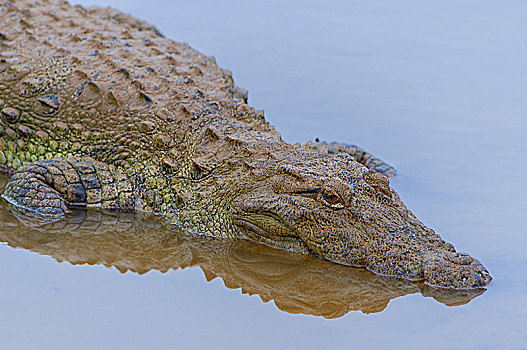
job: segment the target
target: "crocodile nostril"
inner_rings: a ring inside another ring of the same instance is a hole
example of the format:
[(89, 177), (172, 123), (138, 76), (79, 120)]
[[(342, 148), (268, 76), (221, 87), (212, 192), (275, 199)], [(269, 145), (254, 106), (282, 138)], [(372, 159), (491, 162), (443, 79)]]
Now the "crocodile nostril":
[(465, 253), (461, 253), (441, 252), (441, 255), (435, 256), (432, 254), (424, 257), (424, 271), (425, 283), (429, 285), (434, 286), (462, 289), (472, 289), (483, 288), (491, 282), (492, 278), (480, 262), (469, 255)]
[(480, 276), (481, 280), (488, 284), (492, 279), (492, 278), (488, 272), (484, 270), (483, 271), (479, 271), (478, 274)]

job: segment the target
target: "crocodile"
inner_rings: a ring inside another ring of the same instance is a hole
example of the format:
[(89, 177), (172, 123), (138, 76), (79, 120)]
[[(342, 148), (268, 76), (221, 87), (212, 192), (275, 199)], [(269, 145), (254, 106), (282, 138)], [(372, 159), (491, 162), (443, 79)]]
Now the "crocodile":
[[(457, 306), (466, 304), (483, 293), (486, 289), (464, 289), (456, 290), (430, 287), (422, 283), (376, 275), (364, 269), (351, 268), (320, 259), (311, 254), (291, 253), (246, 240), (233, 240), (189, 234), (152, 213), (113, 210), (75, 209), (62, 220), (54, 222), (42, 222), (42, 226), (35, 226), (33, 220), (19, 220), (31, 216), (31, 212), (24, 212), (22, 208), (0, 201), (0, 241), (14, 248), (27, 250), (50, 257), (60, 262), (68, 262), (73, 265), (102, 265), (122, 273), (135, 273), (141, 276), (153, 270), (164, 273), (189, 267), (199, 267), (208, 282), (220, 278), (228, 289), (239, 289), (243, 294), (258, 295), (264, 303), (273, 300), (277, 308), (287, 313), (312, 315), (332, 319), (341, 317), (352, 311), (360, 311), (367, 314), (384, 311), (391, 300), (402, 296), (419, 293), (424, 297), (430, 297), (447, 306)], [(0, 190), (4, 188), (8, 177), (0, 175)]]
[(424, 282), (430, 286), (457, 289), (485, 288), (492, 278), (480, 261), (456, 249), (418, 219), (404, 204), (388, 182), (394, 168), (359, 147), (338, 143), (311, 142), (304, 145), (284, 143), (279, 132), (265, 120), (264, 112), (249, 106), (247, 91), (235, 85), (231, 72), (218, 66), (213, 57), (203, 55), (186, 44), (168, 39), (154, 26), (114, 9), (72, 6), (66, 2), (17, 0), (0, 4), (0, 164), (3, 170), (14, 173), (2, 196), (10, 203), (36, 213), (41, 220), (60, 220), (76, 207), (93, 207), (136, 210), (156, 214), (184, 230), (206, 236), (248, 239), (285, 250), (316, 255), (339, 264), (365, 268), (377, 274)]

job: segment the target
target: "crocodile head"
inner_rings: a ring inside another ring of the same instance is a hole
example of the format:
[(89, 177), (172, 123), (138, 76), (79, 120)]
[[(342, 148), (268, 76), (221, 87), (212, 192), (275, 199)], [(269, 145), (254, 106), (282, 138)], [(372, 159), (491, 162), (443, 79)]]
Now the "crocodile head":
[(365, 267), (369, 270), (378, 274), (420, 281), (432, 286), (448, 288), (468, 289), (485, 287), (491, 280), (490, 275), (480, 262), (467, 254), (457, 252), (452, 245), (441, 239), (439, 235), (419, 221), (411, 211), (407, 209), (395, 191), (390, 187), (388, 178), (382, 174), (370, 171), (347, 154), (330, 155), (318, 153), (304, 154), (299, 158), (303, 161), (283, 160), (258, 165), (250, 172), (254, 182), (258, 184), (235, 200), (235, 223), (249, 238), (284, 249), (311, 251), (328, 260), (344, 265)]

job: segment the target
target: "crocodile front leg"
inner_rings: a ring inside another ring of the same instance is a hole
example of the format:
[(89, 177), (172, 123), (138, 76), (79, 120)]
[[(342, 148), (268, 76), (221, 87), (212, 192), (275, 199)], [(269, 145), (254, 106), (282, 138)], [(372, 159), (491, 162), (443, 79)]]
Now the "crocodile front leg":
[(330, 143), (323, 141), (310, 142), (305, 145), (321, 152), (336, 153), (347, 153), (354, 157), (356, 161), (364, 165), (369, 169), (385, 175), (388, 177), (393, 177), (397, 174), (395, 168), (387, 163), (358, 146), (354, 145), (337, 142), (332, 142)]
[(20, 167), (6, 186), (2, 197), (14, 205), (22, 207), (47, 217), (57, 218), (68, 213), (70, 207), (81, 207), (92, 206), (106, 208), (112, 208), (133, 209), (135, 205), (135, 196), (130, 181), (123, 172), (116, 168), (88, 157), (69, 157), (38, 161)]

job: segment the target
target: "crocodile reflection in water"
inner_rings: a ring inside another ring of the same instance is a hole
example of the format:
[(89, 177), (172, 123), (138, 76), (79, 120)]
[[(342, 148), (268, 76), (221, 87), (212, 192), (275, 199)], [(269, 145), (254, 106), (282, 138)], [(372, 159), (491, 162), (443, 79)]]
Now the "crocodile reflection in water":
[(405, 295), (420, 292), (450, 306), (465, 304), (485, 290), (450, 290), (431, 288), (421, 283), (379, 276), (360, 268), (352, 268), (331, 263), (310, 255), (290, 253), (243, 240), (228, 240), (192, 235), (181, 232), (155, 217), (126, 212), (104, 212), (93, 210), (79, 210), (66, 220), (37, 227), (28, 227), (22, 224), (24, 212), (15, 212), (18, 218), (6, 209), (7, 205), (3, 200), (0, 215), (0, 240), (15, 248), (21, 248), (52, 257), (60, 262), (67, 261), (73, 264), (98, 264), (115, 268), (123, 273), (129, 271), (141, 274), (154, 270), (163, 272), (197, 266), (202, 269), (208, 281), (220, 276), (228, 288), (241, 289), (244, 294), (257, 295), (265, 302), (273, 300), (278, 308), (284, 312), (307, 314), (329, 318), (338, 318), (353, 310), (359, 310), (365, 313), (379, 312), (385, 309), (390, 300)]

